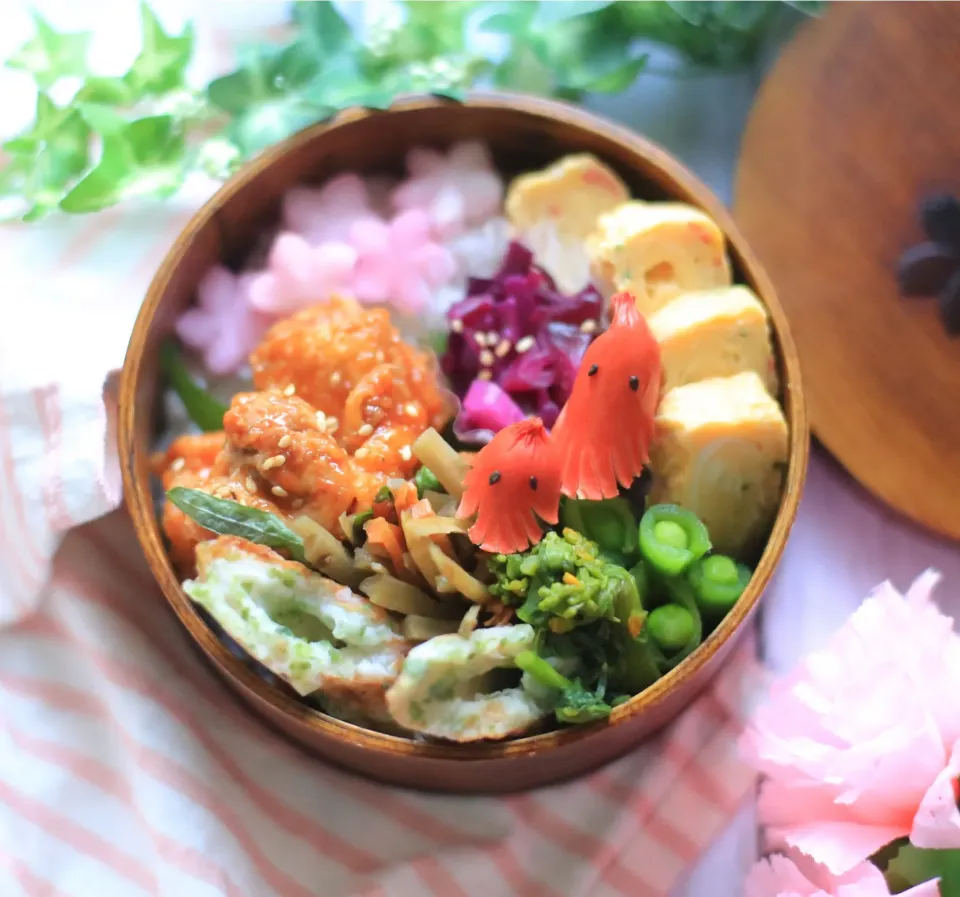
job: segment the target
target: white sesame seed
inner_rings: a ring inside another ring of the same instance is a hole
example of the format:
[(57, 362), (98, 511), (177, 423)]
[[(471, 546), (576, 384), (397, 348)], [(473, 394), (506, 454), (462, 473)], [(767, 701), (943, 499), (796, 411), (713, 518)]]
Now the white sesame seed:
[(325, 414), (321, 411), (316, 411), (316, 418), (317, 426), (321, 429), (325, 429), (327, 426), (327, 419)]
[(291, 504), (293, 508), (298, 509), (302, 507), (304, 503), (304, 499), (299, 498), (292, 501)]
[(483, 369), (478, 372), (476, 379), (481, 380), (492, 380), (492, 372), (488, 369)]
[(337, 386), (341, 383), (342, 377), (341, 373), (338, 371), (334, 371), (330, 376), (330, 382), (331, 386)]
[(377, 364), (381, 364), (384, 362), (385, 358), (384, 352), (382, 350), (378, 350), (375, 354), (375, 360)]
[(535, 337), (529, 335), (522, 338), (516, 343), (515, 348), (518, 353), (523, 354), (533, 347), (535, 343)]
[(287, 491), (278, 485), (274, 485), (271, 489), (272, 494), (278, 497), (287, 497), (288, 495)]
[(362, 425), (358, 430), (356, 435), (363, 437), (369, 436), (373, 433), (374, 429), (371, 424), (367, 423)]
[(366, 447), (362, 446), (355, 453), (354, 458), (363, 458), (368, 457), (369, 453)]
[(282, 449), (289, 447), (292, 441), (292, 438), (290, 434), (286, 434), (280, 438), (278, 442), (278, 447)]
[(411, 417), (417, 416), (418, 410), (417, 406), (412, 403), (409, 403), (405, 406), (404, 406), (406, 414)]
[(326, 421), (325, 427), (327, 431), (331, 434), (337, 431), (339, 423), (337, 417), (329, 417)]
[(180, 457), (175, 459), (170, 466), (171, 471), (178, 472), (182, 470), (185, 466), (186, 462), (184, 458)]
[(494, 365), (495, 360), (494, 354), (491, 351), (484, 349), (479, 356), (480, 363), (487, 367)]
[(410, 445), (405, 445), (400, 448), (399, 453), (402, 460), (406, 461), (410, 461), (412, 458), (412, 449)]
[(293, 396), (296, 392), (296, 386), (291, 383), (283, 389), (283, 394), (288, 397)]
[(503, 358), (508, 354), (512, 347), (512, 345), (509, 340), (503, 338), (497, 345), (494, 352), (497, 358)]
[(481, 332), (477, 332), (474, 336), (475, 341), (479, 347), (483, 347), (487, 344), (487, 339), (486, 334)]
[(286, 460), (285, 456), (278, 454), (272, 457), (272, 467), (279, 467), (284, 465)]
[(493, 331), (487, 332), (486, 342), (487, 346), (491, 347), (496, 345), (500, 338), (499, 334)]
[(453, 319), (450, 323), (450, 330), (454, 333), (462, 333), (464, 328), (463, 320), (459, 319)]
[(580, 331), (586, 334), (590, 334), (594, 333), (597, 329), (597, 322), (593, 320), (587, 320), (582, 322), (580, 326)]
[(252, 477), (248, 476), (245, 481), (245, 487), (248, 493), (255, 494), (257, 490), (256, 484)]

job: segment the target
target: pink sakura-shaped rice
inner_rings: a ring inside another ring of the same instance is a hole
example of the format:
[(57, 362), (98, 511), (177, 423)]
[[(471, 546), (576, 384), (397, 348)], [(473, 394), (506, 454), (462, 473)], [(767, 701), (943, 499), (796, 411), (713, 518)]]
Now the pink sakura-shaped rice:
[(341, 241), (329, 241), (313, 246), (300, 234), (285, 231), (277, 236), (269, 254), (267, 270), (253, 276), (248, 300), (256, 310), (277, 317), (292, 314), (308, 306), (327, 300), (332, 295), (348, 288), (359, 256), (353, 246)]
[(309, 244), (318, 245), (332, 241), (342, 242), (354, 223), (376, 218), (377, 214), (373, 207), (369, 181), (354, 173), (346, 173), (333, 178), (319, 188), (300, 186), (292, 188), (285, 194), (283, 202), (283, 222), (285, 229), (300, 234)]
[(254, 275), (246, 273), (238, 275), (219, 265), (211, 269), (200, 282), (197, 289), (197, 305), (182, 314), (176, 324), (176, 334), (185, 345), (201, 353), (206, 367), (214, 376), (234, 373), (246, 363), (249, 355), (260, 341), (274, 319), (254, 308), (248, 299)]
[(390, 222), (374, 221), (357, 222), (351, 229), (349, 240), (358, 253), (356, 269), (351, 285), (353, 295), (363, 303), (389, 303), (402, 313), (416, 313), (428, 307), (435, 290), (453, 277), (456, 271), (456, 263), (449, 251), (431, 238), (430, 220), (426, 212), (418, 208), (396, 215)]
[(432, 149), (415, 148), (408, 153), (407, 162), (410, 177), (396, 188), (392, 197), (393, 207), (399, 211), (420, 209), (426, 212), (435, 235), (444, 240), (452, 238), (468, 227), (482, 222), (498, 212), (504, 193), (503, 180), (493, 168), (488, 152), (482, 144), (474, 142), (463, 142), (454, 145), (446, 156)]

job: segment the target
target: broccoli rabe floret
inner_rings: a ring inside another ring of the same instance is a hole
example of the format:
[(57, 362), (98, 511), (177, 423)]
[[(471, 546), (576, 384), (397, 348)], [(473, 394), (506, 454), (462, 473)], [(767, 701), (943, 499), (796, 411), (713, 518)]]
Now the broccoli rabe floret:
[(490, 591), (510, 605), (519, 605), (517, 617), (536, 626), (545, 626), (554, 632), (564, 632), (588, 622), (601, 619), (624, 623), (638, 628), (640, 621), (632, 618), (643, 613), (635, 582), (628, 572), (603, 558), (597, 545), (568, 527), (561, 535), (550, 531), (537, 546), (525, 553), (506, 556), (499, 555), (490, 560), (495, 579)]

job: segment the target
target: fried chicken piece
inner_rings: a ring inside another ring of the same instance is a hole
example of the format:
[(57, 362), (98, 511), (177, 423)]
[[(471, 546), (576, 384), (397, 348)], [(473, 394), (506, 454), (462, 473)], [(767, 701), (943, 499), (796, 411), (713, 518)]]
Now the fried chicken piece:
[(165, 452), (157, 452), (151, 459), (151, 470), (163, 483), (165, 491), (171, 488), (170, 482), (176, 473), (182, 471), (199, 472), (212, 469), (225, 442), (225, 435), (223, 430), (195, 435), (183, 435), (174, 440)]
[(392, 425), (422, 430), (431, 425), (441, 429), (452, 416), (454, 407), (440, 385), (434, 361), (430, 355), (405, 343), (391, 323), (388, 310), (365, 308), (350, 298), (334, 297), (328, 302), (308, 308), (274, 325), (250, 358), (256, 388), (261, 389), (293, 387), (297, 395), (339, 423), (338, 437), (349, 451), (355, 451), (368, 434), (365, 428)]
[(355, 496), (348, 456), (318, 419), (318, 413), (302, 399), (274, 390), (236, 395), (223, 421), (227, 438), (222, 461), (231, 480), (242, 484), (249, 494), (252, 485), (255, 492), (269, 498), (285, 516), (308, 515), (337, 536), (341, 535), (338, 517), (352, 506)]

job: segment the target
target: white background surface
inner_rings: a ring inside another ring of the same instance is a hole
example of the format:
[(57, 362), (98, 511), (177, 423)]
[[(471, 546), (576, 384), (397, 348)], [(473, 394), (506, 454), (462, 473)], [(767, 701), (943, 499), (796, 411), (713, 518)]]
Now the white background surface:
[[(861, 490), (819, 448), (814, 450), (806, 494), (785, 557), (762, 610), (763, 643), (766, 660), (776, 671), (785, 671), (804, 653), (822, 644), (874, 585), (887, 577), (902, 589), (926, 566), (938, 567), (945, 575), (939, 599), (947, 609), (960, 609), (960, 547), (943, 543), (890, 514)], [(758, 73), (750, 72), (735, 76), (682, 79), (645, 75), (626, 96), (593, 101), (593, 109), (624, 121), (671, 150), (728, 202), (742, 129), (759, 79)], [(94, 56), (103, 72), (122, 71), (137, 50), (138, 20), (136, 0), (48, 0), (36, 4), (57, 26), (95, 30)], [(700, 863), (677, 896), (733, 897), (741, 892), (743, 875), (755, 856), (757, 840), (753, 811), (748, 807)], [(156, 0), (154, 4), (166, 24), (177, 24), (189, 10), (195, 19), (243, 28), (282, 20), (286, 3)], [(10, 134), (30, 118), (33, 106), (28, 79), (7, 71), (0, 76), (0, 131)], [(4, 58), (32, 33), (24, 0), (5, 0), (0, 6), (0, 57)], [(194, 73), (199, 82), (210, 75), (199, 67)]]

